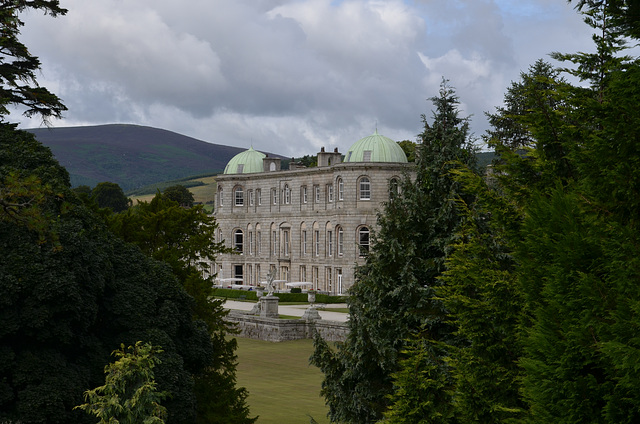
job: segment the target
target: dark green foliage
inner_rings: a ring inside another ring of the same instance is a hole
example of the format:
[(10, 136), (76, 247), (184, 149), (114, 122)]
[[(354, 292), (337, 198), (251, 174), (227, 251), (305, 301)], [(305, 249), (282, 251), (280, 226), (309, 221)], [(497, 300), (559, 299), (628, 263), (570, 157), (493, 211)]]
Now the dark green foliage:
[[(380, 228), (365, 265), (358, 270), (356, 283), (352, 287), (348, 301), (350, 310), (350, 333), (345, 343), (337, 345), (337, 352), (332, 352), (325, 343), (316, 338), (316, 349), (311, 361), (325, 373), (322, 392), (329, 406), (331, 419), (338, 422), (369, 423), (379, 420), (390, 404), (404, 402), (397, 397), (388, 398), (393, 391), (393, 373), (399, 371), (399, 352), (405, 348), (405, 340), (418, 331), (423, 337), (421, 342), (440, 355), (442, 350), (434, 346), (444, 342), (453, 342), (452, 327), (446, 322), (446, 313), (440, 300), (435, 297), (435, 289), (440, 283), (438, 278), (444, 270), (447, 245), (451, 242), (460, 221), (455, 202), (456, 197), (464, 196), (449, 172), (462, 164), (473, 166), (475, 155), (469, 139), (467, 120), (458, 116), (458, 98), (444, 81), (439, 96), (432, 98), (435, 108), (432, 124), (423, 116), (424, 130), (420, 138), (415, 181), (406, 176), (401, 183), (401, 195), (388, 203), (379, 219)], [(448, 381), (447, 365), (430, 367), (431, 372), (446, 374), (429, 376), (436, 381)], [(434, 357), (429, 359), (434, 364), (444, 364), (442, 358)], [(433, 394), (434, 399), (445, 400), (446, 394)], [(396, 391), (394, 396), (399, 396), (402, 391)]]
[(33, 176), (48, 185), (40, 185), (41, 200), (37, 206), (38, 217), (49, 225), (47, 234), (55, 234), (55, 241), (50, 237), (44, 237), (20, 219), (27, 208), (19, 210), (18, 219), (0, 219), (0, 343), (0, 420), (61, 423), (86, 422), (87, 417), (71, 408), (81, 403), (83, 391), (101, 384), (110, 353), (122, 343), (132, 344), (141, 339), (164, 347), (162, 362), (155, 370), (160, 390), (170, 391), (173, 397), (164, 404), (169, 411), (169, 422), (193, 422), (195, 415), (192, 375), (203, 369), (214, 353), (212, 344), (205, 328), (192, 320), (193, 300), (176, 281), (168, 266), (143, 256), (138, 249), (112, 236), (103, 225), (70, 191), (67, 173), (53, 159), (49, 151), (37, 143), (30, 134), (3, 125), (0, 140), (0, 157), (8, 159), (0, 161), (0, 179), (12, 174)]
[(101, 182), (94, 187), (91, 193), (92, 200), (95, 201), (100, 208), (108, 208), (115, 212), (121, 212), (128, 208), (131, 204), (131, 200), (126, 197), (122, 189), (118, 184), (110, 182)]
[(409, 162), (415, 162), (416, 157), (415, 153), (416, 151), (417, 145), (415, 142), (408, 140), (405, 140), (397, 142), (398, 144), (403, 150)]
[(517, 363), (521, 350), (518, 338), (520, 318), (523, 304), (515, 276), (513, 272), (516, 266), (505, 229), (505, 222), (518, 221), (518, 215), (513, 205), (496, 191), (488, 187), (484, 179), (467, 170), (456, 172), (458, 180), (468, 189), (478, 194), (473, 204), (459, 203), (459, 209), (465, 218), (458, 232), (458, 238), (452, 245), (452, 252), (447, 259), (447, 270), (442, 278), (443, 284), (438, 290), (461, 342), (456, 346), (451, 347), (448, 360), (455, 381), (454, 402), (456, 413), (461, 422), (503, 423), (516, 422), (525, 416), (526, 406), (519, 393), (521, 373)]
[(293, 287), (292, 289), (291, 287), (290, 293), (301, 293), (302, 291), (303, 290), (299, 287)]
[(447, 352), (440, 347), (433, 343), (425, 343), (426, 338), (411, 340), (402, 352), (402, 358), (399, 363), (401, 369), (392, 376), (397, 386), (392, 396), (393, 403), (385, 416), (385, 423), (391, 424), (422, 423), (437, 424), (452, 423), (456, 422), (454, 405), (452, 401), (454, 382), (451, 377), (450, 368), (446, 362)]
[(221, 242), (215, 242), (216, 220), (206, 213), (202, 205), (185, 208), (159, 192), (150, 202), (141, 202), (121, 213), (111, 215), (107, 218), (112, 231), (126, 241), (139, 247), (144, 254), (168, 264), (173, 274), (193, 299), (193, 318), (202, 321), (213, 342), (213, 355), (209, 357), (205, 368), (194, 373), (198, 415), (197, 423), (203, 422), (252, 423), (256, 419), (249, 418), (246, 403), (247, 391), (243, 388), (236, 388), (235, 383), (236, 357), (234, 352), (236, 344), (235, 340), (226, 336), (236, 333), (234, 328), (223, 319), (229, 313), (223, 308), (221, 300), (211, 300), (215, 293), (211, 276), (205, 271), (219, 253), (228, 251)]
[(253, 301), (257, 300), (257, 296), (255, 291), (230, 289), (216, 288), (213, 293), (217, 297), (222, 297), (226, 299), (237, 299), (241, 296), (244, 296), (248, 300), (253, 300)]
[(304, 166), (309, 167), (313, 167), (317, 166), (317, 155), (306, 155), (302, 157), (295, 160)]
[[(491, 126), (487, 132), (485, 138), (489, 145), (493, 146), (497, 143), (514, 151), (522, 148), (533, 147), (536, 141), (530, 131), (525, 118), (535, 110), (538, 105), (545, 102), (541, 97), (544, 91), (552, 88), (558, 78), (559, 72), (548, 63), (542, 60), (538, 60), (529, 69), (527, 73), (521, 72), (521, 80), (517, 82), (512, 82), (504, 97), (504, 106), (497, 107), (495, 113), (485, 113)], [(557, 103), (547, 97), (551, 108), (555, 108)], [(531, 97), (530, 93), (540, 93)]]
[(29, 9), (39, 10), (54, 17), (60, 14), (64, 15), (68, 11), (60, 7), (58, 0), (22, 0), (18, 1), (4, 1), (0, 3), (0, 26), (2, 33), (0, 44), (0, 119), (9, 114), (8, 106), (20, 106), (25, 108), (23, 114), (28, 117), (39, 114), (46, 123), (50, 117), (60, 118), (62, 113), (66, 108), (61, 102), (59, 98), (45, 88), (38, 85), (36, 81), (36, 74), (40, 67), (40, 60), (31, 54), (26, 46), (18, 40), (20, 29), (24, 24), (19, 13)]
[(180, 206), (187, 207), (192, 207), (194, 202), (194, 198), (192, 193), (184, 186), (178, 184), (165, 188), (162, 193), (165, 197), (173, 201), (177, 202)]

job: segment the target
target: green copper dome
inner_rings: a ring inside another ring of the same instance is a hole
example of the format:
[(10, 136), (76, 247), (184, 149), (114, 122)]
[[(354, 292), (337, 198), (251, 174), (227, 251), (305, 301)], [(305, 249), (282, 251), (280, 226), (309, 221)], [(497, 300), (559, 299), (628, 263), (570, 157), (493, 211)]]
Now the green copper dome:
[(376, 130), (375, 134), (362, 138), (351, 146), (348, 151), (345, 158), (345, 162), (387, 162), (404, 163), (408, 162), (406, 155), (400, 146), (392, 140), (380, 134)]
[(224, 174), (242, 174), (263, 172), (263, 159), (266, 155), (255, 150), (251, 146), (251, 148), (234, 156), (225, 167)]

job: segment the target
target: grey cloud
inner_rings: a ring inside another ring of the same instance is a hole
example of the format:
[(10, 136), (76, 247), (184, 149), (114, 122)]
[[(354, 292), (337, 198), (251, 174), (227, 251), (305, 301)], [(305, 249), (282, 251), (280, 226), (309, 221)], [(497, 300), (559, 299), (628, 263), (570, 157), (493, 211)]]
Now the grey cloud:
[(420, 130), (420, 113), (430, 114), (429, 97), (436, 95), (441, 78), (446, 76), (457, 89), (466, 114), (474, 114), (472, 126), (479, 135), (487, 125), (482, 113), (498, 105), (510, 81), (537, 59), (554, 50), (573, 51), (589, 48), (589, 32), (570, 6), (556, 0), (464, 0), (384, 1), (362, 0), (191, 0), (188, 5), (170, 0), (103, 1), (65, 0), (69, 15), (55, 19), (29, 13), (23, 33), (28, 47), (43, 60), (41, 83), (59, 94), (70, 108), (65, 119), (55, 125), (67, 125), (127, 122), (156, 126), (217, 143), (248, 147), (252, 142), (257, 149), (291, 155), (313, 154), (322, 145), (346, 150), (352, 142), (373, 132), (377, 121), (381, 132), (394, 139), (413, 139)]

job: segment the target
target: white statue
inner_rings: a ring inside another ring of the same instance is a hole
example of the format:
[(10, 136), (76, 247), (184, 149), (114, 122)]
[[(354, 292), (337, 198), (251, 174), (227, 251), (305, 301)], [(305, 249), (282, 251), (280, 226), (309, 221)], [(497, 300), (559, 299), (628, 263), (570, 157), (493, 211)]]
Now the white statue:
[(267, 277), (267, 296), (272, 296), (276, 288), (274, 282), (276, 271), (277, 270), (273, 269), (268, 272)]

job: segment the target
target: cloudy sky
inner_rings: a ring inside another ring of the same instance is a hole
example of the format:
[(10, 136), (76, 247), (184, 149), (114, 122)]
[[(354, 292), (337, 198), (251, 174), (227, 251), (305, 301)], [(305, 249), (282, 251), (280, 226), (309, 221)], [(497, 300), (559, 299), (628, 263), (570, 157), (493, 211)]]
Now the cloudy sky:
[[(214, 143), (255, 149), (293, 156), (316, 153), (323, 146), (345, 152), (354, 141), (377, 131), (395, 140), (413, 139), (421, 130), (420, 114), (431, 114), (432, 103), (426, 99), (436, 95), (443, 76), (456, 88), (464, 115), (472, 115), (472, 129), (478, 137), (488, 127), (483, 113), (500, 105), (506, 88), (529, 65), (553, 51), (570, 52), (591, 50), (590, 31), (572, 6), (563, 0), (192, 0), (185, 2), (170, 0), (60, 0), (69, 13), (56, 19), (31, 11), (24, 15), (23, 41), (44, 63), (38, 81), (62, 98), (68, 109), (63, 120), (53, 120), (54, 127), (118, 123), (129, 123), (159, 127)], [(18, 113), (12, 117), (24, 127), (38, 127), (41, 122), (24, 120)]]

